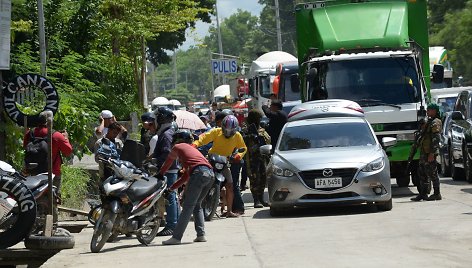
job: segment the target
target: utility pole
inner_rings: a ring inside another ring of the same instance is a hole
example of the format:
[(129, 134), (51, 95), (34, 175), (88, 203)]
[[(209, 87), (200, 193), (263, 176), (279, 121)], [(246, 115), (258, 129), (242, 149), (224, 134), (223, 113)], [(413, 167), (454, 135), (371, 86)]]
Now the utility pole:
[(174, 89), (177, 89), (177, 70), (176, 59), (177, 61), (176, 55), (176, 51), (174, 48), (173, 62), (174, 66), (173, 64), (174, 80), (173, 78), (174, 85)]
[(279, 6), (279, 1), (277, 0), (275, 0), (275, 4), (276, 18), (275, 16), (276, 21), (277, 35), (277, 40), (278, 50), (281, 51), (282, 51), (282, 46), (281, 29), (280, 21)]
[(46, 47), (44, 17), (44, 13), (43, 4), (42, 0), (37, 0), (38, 16), (39, 37), (40, 56), (41, 68), (41, 75), (45, 77), (46, 77), (47, 73), (46, 68)]
[[(220, 58), (223, 58), (223, 48), (221, 35), (221, 31), (219, 21), (217, 2), (216, 0), (215, 5), (215, 11), (216, 19), (218, 34), (218, 42), (219, 48)], [(226, 75), (222, 74), (223, 80), (223, 84), (226, 84), (226, 81), (225, 76)]]

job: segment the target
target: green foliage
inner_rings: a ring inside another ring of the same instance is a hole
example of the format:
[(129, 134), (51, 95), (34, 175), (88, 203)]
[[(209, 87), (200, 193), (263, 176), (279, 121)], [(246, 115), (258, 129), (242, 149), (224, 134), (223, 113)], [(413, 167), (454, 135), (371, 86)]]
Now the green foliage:
[(433, 25), (433, 29), (437, 29), (437, 32), (431, 34), (430, 39), (431, 45), (438, 45), (445, 46), (449, 51), (449, 58), (454, 69), (454, 77), (461, 75), (464, 77), (464, 85), (472, 85), (472, 66), (470, 63), (472, 59), (472, 52), (470, 49), (470, 45), (472, 41), (472, 2), (468, 1), (463, 9), (460, 9), (460, 3), (456, 3), (459, 5), (456, 9), (444, 7), (445, 12), (443, 23), (439, 24)]
[(16, 170), (22, 170), (23, 166), (24, 166), (23, 161), (24, 157), (23, 142), (24, 130), (8, 119), (5, 125), (0, 125), (0, 131), (6, 133), (5, 137), (6, 137), (5, 143), (6, 145), (6, 158), (7, 162), (11, 164)]
[(88, 192), (87, 186), (90, 179), (90, 175), (83, 169), (80, 168), (63, 165), (61, 171), (62, 186), (61, 187), (61, 194), (64, 206), (69, 208), (82, 209), (84, 204), (84, 201)]

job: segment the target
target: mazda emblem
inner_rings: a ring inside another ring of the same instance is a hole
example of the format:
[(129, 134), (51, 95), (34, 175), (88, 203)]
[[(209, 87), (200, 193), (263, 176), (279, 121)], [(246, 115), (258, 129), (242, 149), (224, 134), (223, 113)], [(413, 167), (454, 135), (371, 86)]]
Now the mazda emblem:
[(324, 177), (329, 177), (333, 176), (333, 170), (331, 169), (324, 169), (322, 173)]

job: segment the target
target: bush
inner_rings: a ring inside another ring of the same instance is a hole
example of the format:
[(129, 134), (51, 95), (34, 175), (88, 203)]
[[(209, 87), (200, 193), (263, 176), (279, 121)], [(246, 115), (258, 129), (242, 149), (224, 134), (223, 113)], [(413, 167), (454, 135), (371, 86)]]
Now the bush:
[(62, 168), (62, 184), (61, 189), (62, 203), (64, 207), (79, 209), (83, 209), (84, 204), (88, 191), (87, 187), (90, 177), (89, 173), (83, 169), (75, 167), (63, 165)]

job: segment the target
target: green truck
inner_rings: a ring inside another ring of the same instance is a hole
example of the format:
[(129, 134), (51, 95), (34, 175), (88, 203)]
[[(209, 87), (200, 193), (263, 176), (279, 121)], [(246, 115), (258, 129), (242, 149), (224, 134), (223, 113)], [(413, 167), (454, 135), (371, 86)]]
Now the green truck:
[[(391, 175), (400, 187), (409, 186), (411, 176), (406, 171), (408, 157), (414, 138), (414, 132), (418, 129), (419, 123), (425, 116), (425, 106), (430, 97), (430, 71), (428, 49), (428, 38), (426, 0), (336, 0), (296, 4), (297, 38), (301, 97), (303, 102), (322, 99), (346, 99), (356, 101), (362, 106), (366, 116), (380, 141), (385, 137), (395, 137), (397, 141), (396, 145), (386, 149), (390, 161)], [(441, 82), (444, 70), (441, 65), (434, 65), (433, 81)], [(412, 163), (411, 175), (415, 184), (417, 180), (416, 172), (417, 160)]]

